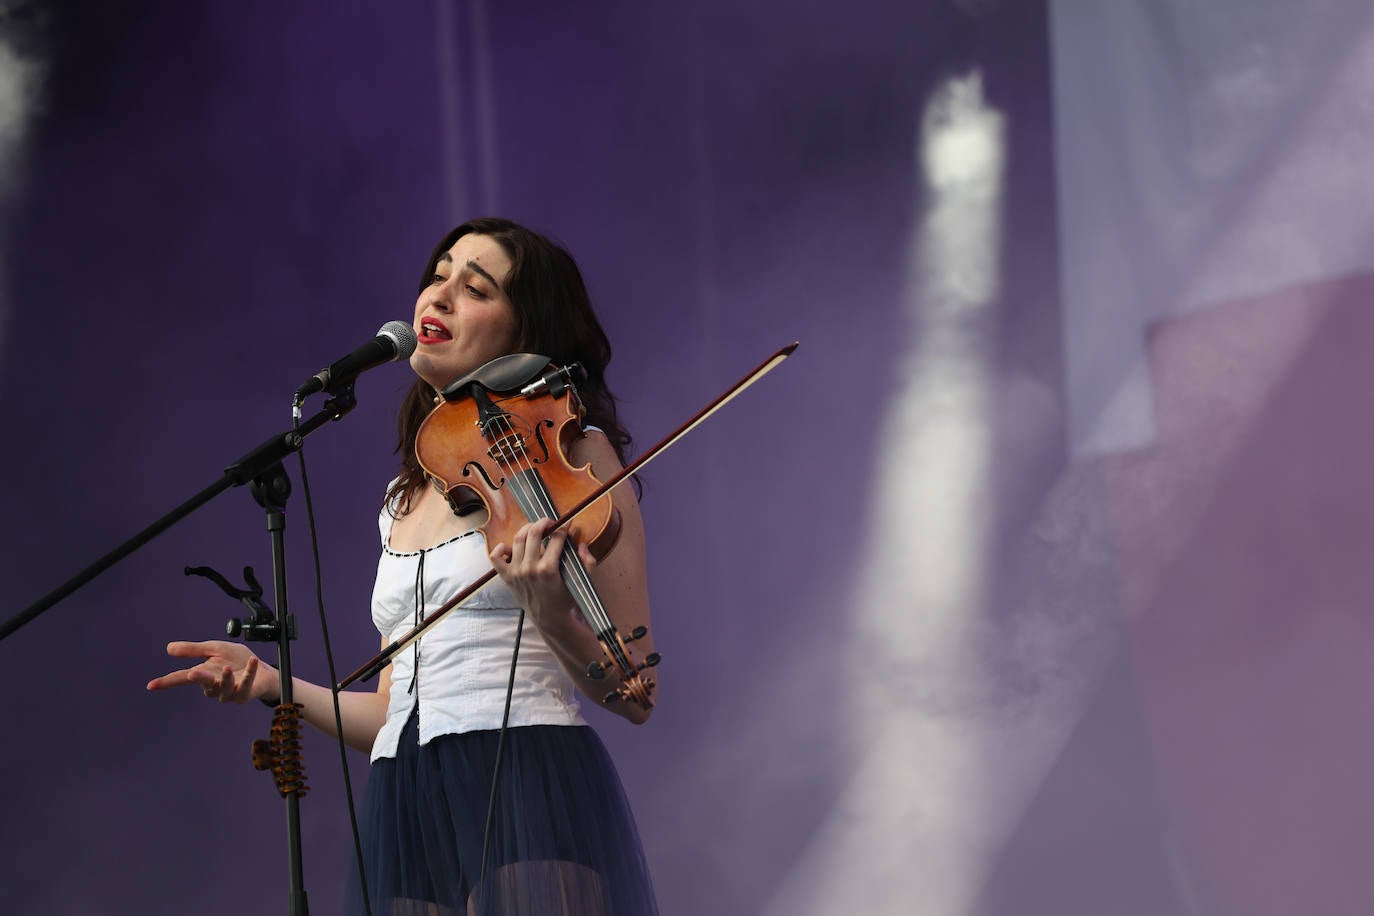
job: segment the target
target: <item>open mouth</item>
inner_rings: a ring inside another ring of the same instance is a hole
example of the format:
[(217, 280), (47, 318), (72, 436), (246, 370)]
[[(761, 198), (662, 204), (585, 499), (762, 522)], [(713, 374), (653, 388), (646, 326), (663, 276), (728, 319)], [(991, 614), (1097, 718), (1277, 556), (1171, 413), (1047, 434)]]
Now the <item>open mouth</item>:
[(423, 342), (433, 342), (452, 339), (452, 335), (444, 325), (436, 320), (427, 318), (421, 321), (419, 338)]

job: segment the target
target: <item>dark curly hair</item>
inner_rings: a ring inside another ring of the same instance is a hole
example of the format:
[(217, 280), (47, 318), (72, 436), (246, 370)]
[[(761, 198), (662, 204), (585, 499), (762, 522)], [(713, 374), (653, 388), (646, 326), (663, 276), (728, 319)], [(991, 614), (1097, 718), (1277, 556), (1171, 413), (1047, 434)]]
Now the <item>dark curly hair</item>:
[[(441, 239), (427, 261), (420, 280), (420, 290), (429, 286), (439, 259), (462, 235), (479, 234), (497, 241), (511, 261), (511, 268), (502, 288), (515, 309), (517, 351), (543, 354), (562, 366), (579, 361), (587, 372), (586, 381), (577, 387), (587, 412), (583, 423), (602, 429), (622, 462), (631, 437), (618, 418), (616, 400), (605, 381), (605, 369), (612, 356), (611, 345), (594, 312), (580, 271), (570, 254), (560, 245), (508, 219), (490, 217), (470, 220), (450, 231)], [(408, 513), (417, 492), (427, 483), (414, 449), (419, 425), (434, 407), (434, 391), (424, 380), (418, 378), (403, 398), (398, 415), (398, 443), (395, 451), (402, 456), (402, 470), (386, 494), (386, 507), (394, 516)]]

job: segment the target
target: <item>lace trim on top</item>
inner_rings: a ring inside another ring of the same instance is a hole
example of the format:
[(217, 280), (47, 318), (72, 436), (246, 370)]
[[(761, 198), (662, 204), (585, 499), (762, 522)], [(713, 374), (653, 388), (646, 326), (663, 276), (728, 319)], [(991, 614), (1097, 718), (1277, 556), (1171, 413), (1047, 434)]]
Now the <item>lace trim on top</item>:
[(382, 544), (383, 553), (397, 557), (416, 557), (442, 548), (461, 539), (480, 533), (480, 529), (475, 529), (457, 535), (441, 543), (415, 551), (396, 551), (389, 546), (390, 529)]

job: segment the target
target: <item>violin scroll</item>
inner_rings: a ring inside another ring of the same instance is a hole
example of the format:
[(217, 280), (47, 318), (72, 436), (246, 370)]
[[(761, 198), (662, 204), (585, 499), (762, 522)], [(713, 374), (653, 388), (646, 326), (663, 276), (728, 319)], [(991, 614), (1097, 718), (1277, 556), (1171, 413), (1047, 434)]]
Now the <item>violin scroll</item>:
[(641, 674), (645, 669), (656, 667), (662, 659), (660, 653), (654, 652), (645, 656), (642, 662), (634, 663), (628, 644), (647, 635), (648, 629), (643, 626), (637, 626), (628, 637), (617, 637), (621, 651), (620, 656), (630, 664), (631, 671), (621, 668), (615, 652), (602, 640), (602, 648), (611, 664), (610, 668), (600, 660), (594, 661), (587, 666), (586, 675), (589, 680), (603, 680), (611, 667), (621, 669), (622, 685), (602, 696), (602, 704), (608, 704), (619, 701), (634, 701), (647, 710), (653, 707), (652, 696), (655, 685), (652, 679), (644, 678)]

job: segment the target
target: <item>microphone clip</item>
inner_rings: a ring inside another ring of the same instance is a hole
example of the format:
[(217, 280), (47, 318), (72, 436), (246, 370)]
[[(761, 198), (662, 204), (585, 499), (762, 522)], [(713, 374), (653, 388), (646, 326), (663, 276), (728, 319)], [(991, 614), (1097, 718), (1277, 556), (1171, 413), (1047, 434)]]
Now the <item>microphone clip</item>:
[(566, 366), (547, 372), (538, 379), (520, 389), (520, 396), (529, 397), (546, 391), (554, 398), (561, 397), (565, 391), (572, 387), (575, 391), (577, 385), (585, 381), (587, 376), (584, 367), (579, 363), (575, 362)]
[[(220, 573), (211, 567), (184, 567), (185, 576), (200, 576), (211, 580), (228, 596), (241, 602), (252, 614), (247, 618), (230, 618), (226, 625), (226, 634), (231, 637), (241, 637), (246, 641), (277, 642), (279, 632), (275, 614), (262, 602), (263, 587), (257, 579), (251, 566), (244, 567), (244, 578), (249, 588), (240, 588), (233, 585)], [(294, 616), (290, 616), (287, 623), (288, 638), (294, 640), (297, 636)]]

